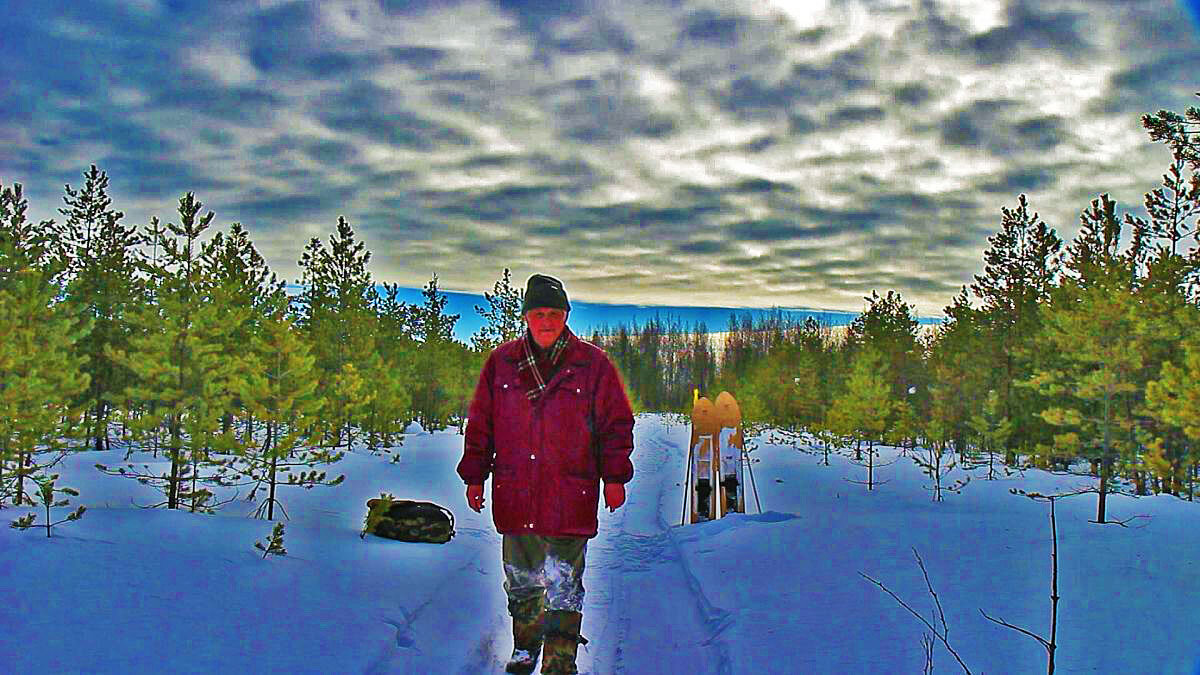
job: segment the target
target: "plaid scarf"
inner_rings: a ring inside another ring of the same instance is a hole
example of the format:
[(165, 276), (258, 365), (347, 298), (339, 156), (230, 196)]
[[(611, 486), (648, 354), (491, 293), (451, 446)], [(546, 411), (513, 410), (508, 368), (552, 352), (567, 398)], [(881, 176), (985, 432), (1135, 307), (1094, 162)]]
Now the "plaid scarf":
[(563, 331), (551, 346), (543, 350), (537, 348), (528, 329), (522, 342), (524, 355), (518, 364), (518, 376), (524, 387), (526, 395), (531, 402), (537, 401), (545, 391), (547, 374), (553, 373), (559, 364), (573, 335), (569, 328), (565, 327)]

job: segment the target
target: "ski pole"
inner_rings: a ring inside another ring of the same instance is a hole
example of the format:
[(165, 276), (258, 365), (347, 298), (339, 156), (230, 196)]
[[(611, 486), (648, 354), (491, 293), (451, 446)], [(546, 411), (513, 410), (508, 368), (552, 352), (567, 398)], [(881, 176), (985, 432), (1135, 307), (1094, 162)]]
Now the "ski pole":
[(685, 476), (683, 506), (683, 512), (681, 515), (681, 526), (685, 524), (686, 517), (688, 509), (687, 506), (691, 490), (691, 472), (693, 460), (693, 449), (689, 447)]
[(753, 473), (752, 463), (751, 463), (749, 454), (748, 454), (743, 447), (743, 455), (745, 459), (750, 477), (752, 486), (754, 491), (755, 501), (761, 515), (762, 510)]

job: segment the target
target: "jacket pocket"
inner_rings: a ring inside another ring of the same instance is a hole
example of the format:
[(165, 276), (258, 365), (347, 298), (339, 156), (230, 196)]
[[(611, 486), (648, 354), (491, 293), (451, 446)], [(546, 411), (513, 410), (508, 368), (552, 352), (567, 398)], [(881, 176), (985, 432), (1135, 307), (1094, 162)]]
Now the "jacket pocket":
[(564, 481), (564, 490), (562, 508), (563, 518), (562, 527), (563, 533), (568, 535), (591, 536), (597, 532), (598, 520), (597, 514), (598, 508), (599, 486), (598, 480), (585, 478), (567, 477)]
[(512, 474), (502, 475), (498, 473), (494, 478), (492, 489), (493, 520), (497, 530), (503, 533), (519, 533), (527, 528), (527, 523), (529, 515), (529, 491)]

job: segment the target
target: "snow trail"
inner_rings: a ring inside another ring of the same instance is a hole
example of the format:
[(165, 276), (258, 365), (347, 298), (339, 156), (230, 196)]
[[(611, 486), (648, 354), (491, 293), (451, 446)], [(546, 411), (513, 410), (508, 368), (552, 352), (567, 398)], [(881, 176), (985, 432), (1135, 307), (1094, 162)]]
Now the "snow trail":
[(730, 651), (723, 634), (732, 622), (730, 614), (712, 603), (679, 548), (676, 531), (683, 491), (682, 476), (686, 428), (674, 434), (657, 419), (639, 417), (635, 430), (635, 477), (627, 487), (627, 503), (608, 519), (602, 516), (600, 533), (589, 545), (583, 632), (593, 642), (580, 652), (578, 663), (582, 673), (694, 672), (723, 674), (732, 672)]

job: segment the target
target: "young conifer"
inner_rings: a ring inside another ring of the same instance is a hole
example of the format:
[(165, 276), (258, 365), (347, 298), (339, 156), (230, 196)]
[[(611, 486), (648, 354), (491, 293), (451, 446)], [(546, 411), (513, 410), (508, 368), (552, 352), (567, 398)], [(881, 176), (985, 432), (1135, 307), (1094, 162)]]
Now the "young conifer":
[(874, 452), (872, 445), (875, 440), (881, 437), (886, 428), (887, 421), (895, 404), (891, 394), (887, 367), (882, 354), (871, 346), (860, 348), (853, 358), (850, 374), (843, 393), (835, 399), (828, 414), (828, 424), (831, 431), (855, 442), (857, 460), (861, 461), (861, 451), (856, 450), (862, 442), (868, 443), (868, 489), (874, 489)]
[(1137, 308), (1135, 296), (1131, 293), (1127, 276), (1119, 268), (1106, 266), (1109, 272), (1089, 275), (1086, 286), (1075, 280), (1066, 280), (1049, 308), (1040, 341), (1046, 350), (1057, 355), (1054, 367), (1037, 371), (1027, 384), (1050, 398), (1051, 405), (1041, 413), (1042, 419), (1061, 430), (1054, 436), (1053, 453), (1065, 459), (1081, 456), (1095, 459), (1101, 468), (1097, 521), (1104, 524), (1106, 498), (1116, 466), (1135, 463), (1138, 449), (1133, 437), (1133, 406), (1139, 393), (1138, 376), (1144, 365), (1143, 351), (1137, 348), (1134, 318)]
[(488, 304), (487, 310), (477, 305), (474, 309), (485, 319), (485, 324), (471, 338), (471, 347), (477, 351), (486, 353), (503, 343), (519, 338), (524, 332), (525, 326), (521, 311), (525, 291), (512, 285), (510, 279), (510, 270), (505, 268), (501, 279), (494, 284), (493, 293), (484, 292), (484, 297)]
[[(1044, 364), (1038, 351), (1031, 348), (1030, 339), (1041, 327), (1040, 307), (1045, 304), (1061, 273), (1062, 264), (1059, 255), (1063, 242), (1056, 232), (1030, 210), (1026, 197), (1022, 193), (1015, 208), (1003, 207), (1000, 231), (988, 238), (989, 247), (984, 253), (985, 273), (976, 276), (969, 289), (980, 302), (978, 319), (986, 341), (974, 354), (971, 366), (974, 371), (989, 375), (975, 392), (977, 396), (988, 390), (997, 390), (1002, 406), (1002, 415), (1006, 417), (1028, 419), (1010, 439), (1005, 459), (1008, 464), (1016, 464), (1017, 449), (1030, 447), (1044, 439), (1048, 431), (1045, 424), (1033, 422), (1035, 413), (1043, 405), (1034, 391), (1014, 387), (1015, 383), (1028, 379), (1036, 367)], [(966, 417), (974, 416), (983, 400), (979, 395), (976, 406)]]
[(445, 428), (460, 406), (463, 387), (465, 349), (453, 339), (453, 330), (459, 316), (445, 314), (446, 296), (439, 291), (436, 273), (423, 289), (424, 304), (414, 308), (416, 335), (418, 345), (414, 367), (413, 413), (417, 421), (427, 432)]
[(75, 347), (93, 327), (70, 303), (57, 302), (58, 288), (51, 282), (63, 264), (49, 253), (52, 247), (42, 228), (34, 228), (24, 219), (28, 205), (18, 185), (11, 188), (0, 187), (0, 504), (7, 500), (17, 505), (28, 503), (27, 479), (58, 462), (80, 434), (77, 422), (83, 411), (72, 403), (89, 385), (88, 375), (83, 370), (85, 359)]
[[(1186, 447), (1189, 451), (1181, 458), (1173, 458), (1161, 437), (1153, 445), (1146, 462), (1162, 477), (1174, 477), (1191, 483), (1196, 464), (1200, 459), (1195, 449), (1200, 448), (1200, 341), (1196, 336), (1200, 328), (1200, 317), (1196, 317), (1196, 310), (1188, 308), (1188, 318), (1184, 325), (1191, 329), (1185, 338), (1184, 357), (1177, 363), (1167, 362), (1163, 364), (1159, 377), (1149, 382), (1146, 388), (1146, 413), (1163, 425), (1178, 430), (1187, 441)], [(1194, 486), (1189, 485), (1189, 496), (1194, 490)]]
[(266, 543), (259, 541), (255, 541), (255, 547), (263, 552), (263, 560), (269, 555), (277, 555), (281, 556), (286, 555), (287, 552), (284, 546), (284, 523), (276, 523)]
[(16, 504), (29, 503), (26, 481), (31, 476), (57, 463), (70, 448), (69, 444), (83, 432), (76, 423), (84, 409), (75, 402), (88, 385), (89, 377), (83, 370), (84, 358), (74, 347), (92, 327), (66, 303), (54, 304), (55, 290), (47, 281), (45, 269), (26, 268), (15, 275), (7, 289), (0, 290), (0, 384), (0, 474), (0, 503), (6, 498)]
[[(56, 522), (51, 519), (51, 508), (57, 508), (67, 506), (71, 503), (67, 498), (55, 499), (55, 494), (60, 494), (77, 497), (80, 493), (72, 488), (56, 488), (54, 484), (60, 475), (54, 474), (49, 476), (33, 478), (38, 486), (38, 495), (41, 499), (40, 503), (45, 509), (45, 523), (41, 526), (45, 527), (47, 538), (51, 537), (51, 531), (54, 526), (79, 520), (86, 511), (86, 506), (80, 505), (63, 519)], [(37, 514), (31, 513), (12, 522), (11, 527), (22, 530), (35, 526)]]
[(225, 350), (228, 333), (247, 319), (247, 310), (232, 301), (230, 290), (210, 281), (197, 247), (200, 235), (210, 226), (213, 212), (197, 218), (202, 206), (190, 192), (179, 200), (180, 225), (169, 223), (166, 228), (177, 238), (163, 239), (164, 265), (153, 270), (157, 304), (145, 306), (131, 314), (130, 321), (139, 331), (131, 337), (129, 350), (108, 349), (107, 353), (117, 363), (134, 372), (138, 380), (125, 391), (129, 399), (150, 410), (129, 425), (141, 437), (165, 424), (170, 436), (166, 453), (171, 466), (168, 473), (159, 475), (130, 467), (113, 470), (97, 465), (105, 472), (129, 476), (154, 484), (165, 492), (167, 508), (211, 511), (213, 493), (205, 486), (221, 482), (219, 473), (204, 473), (223, 462), (211, 452), (220, 442), (220, 420), (231, 409), (232, 393), (244, 375), (241, 360), (228, 358)]
[[(269, 268), (250, 240), (247, 231), (238, 223), (233, 223), (228, 233), (218, 232), (204, 248), (202, 255), (213, 284), (221, 288), (231, 305), (239, 309), (239, 315), (245, 316), (245, 321), (235, 326), (222, 338), (225, 353), (232, 355), (244, 353), (258, 327), (275, 309), (285, 305), (287, 300), (284, 285)], [(234, 395), (231, 408), (222, 418), (222, 433), (229, 433), (235, 415), (246, 407)]]
[(322, 416), (333, 435), (328, 442), (332, 447), (350, 447), (371, 403), (373, 394), (365, 379), (375, 375), (371, 370), (371, 355), (377, 351), (370, 304), (374, 291), (370, 273), (367, 268), (371, 255), (365, 248), (365, 242), (355, 240), (354, 232), (343, 216), (339, 217), (336, 233), (331, 236), (328, 250), (319, 238), (313, 238), (306, 247), (299, 263), (302, 269), (301, 292), (297, 302), (298, 324), (312, 347), (319, 376), (318, 392), (324, 401)]
[(273, 521), (276, 506), (283, 508), (276, 492), (280, 485), (298, 486), (310, 489), (318, 485), (338, 485), (345, 477), (330, 478), (314, 467), (336, 463), (345, 455), (320, 446), (321, 431), (319, 424), (322, 402), (316, 392), (318, 382), (314, 366), (315, 358), (291, 322), (281, 312), (263, 322), (261, 333), (254, 336), (251, 349), (256, 366), (242, 383), (239, 392), (241, 400), (250, 412), (266, 426), (263, 441), (238, 444), (239, 456), (233, 467), (237, 474), (254, 486), (250, 493), (251, 500), (260, 489), (268, 492), (255, 514)]
[(369, 447), (374, 452), (382, 448), (393, 448), (402, 442), (402, 434), (412, 418), (412, 384), (418, 346), (408, 325), (410, 310), (408, 305), (398, 300), (399, 289), (397, 285), (383, 284), (384, 294), (376, 288), (372, 299), (373, 319), (377, 336), (379, 365), (369, 365), (377, 375), (375, 382), (375, 395), (369, 405), (366, 423)]
[(85, 368), (91, 383), (78, 402), (87, 405), (91, 443), (98, 450), (107, 449), (109, 421), (119, 393), (129, 384), (130, 372), (114, 364), (106, 353), (106, 348), (127, 349), (130, 330), (125, 316), (140, 291), (135, 275), (134, 249), (140, 241), (135, 228), (123, 226), (120, 222), (125, 214), (112, 208), (112, 199), (107, 195), (108, 177), (93, 164), (84, 176), (85, 184), (79, 191), (67, 186), (64, 201), (69, 208), (59, 210), (67, 219), (62, 243), (67, 252), (68, 276), (65, 296), (94, 320), (94, 328), (76, 347), (88, 358)]

